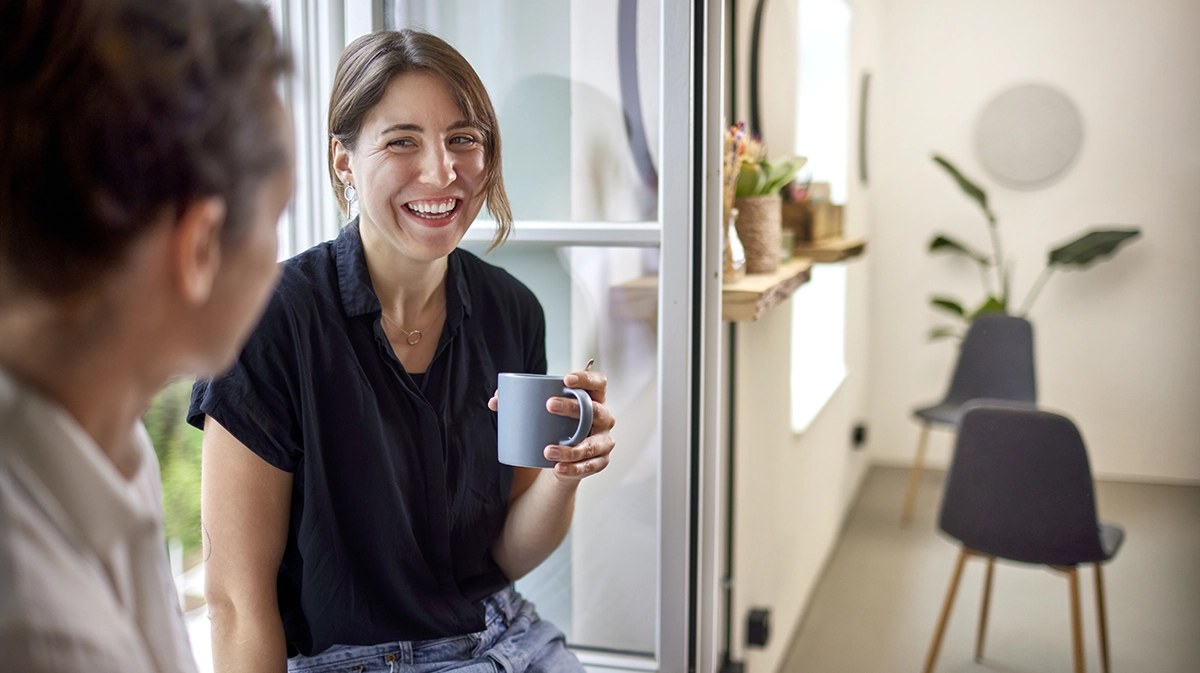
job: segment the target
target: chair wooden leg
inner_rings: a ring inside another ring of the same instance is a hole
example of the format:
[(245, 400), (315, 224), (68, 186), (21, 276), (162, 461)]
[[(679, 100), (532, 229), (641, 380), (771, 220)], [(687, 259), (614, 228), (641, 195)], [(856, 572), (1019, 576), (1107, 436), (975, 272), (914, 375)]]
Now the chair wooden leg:
[(1096, 595), (1102, 668), (1103, 673), (1110, 673), (1110, 661), (1108, 637), (1103, 576), (1100, 563), (1095, 563), (1095, 572)]
[(947, 593), (936, 630), (927, 657), (923, 673), (932, 673), (935, 665), (949, 617), (955, 598), (965, 562), (971, 552), (964, 546), (960, 551)]
[(913, 465), (910, 472), (907, 490), (901, 517), (901, 526), (905, 527), (910, 523), (919, 489), (920, 479), (923, 468), (923, 463), (931, 424), (927, 422), (923, 424)]
[(980, 618), (978, 627), (975, 657), (976, 662), (982, 661), (983, 655), (985, 635), (989, 612), (991, 591), (994, 571), (995, 557), (987, 557), (987, 566), (985, 576), (984, 590), (981, 607)]
[(1073, 655), (1075, 673), (1085, 673), (1085, 667), (1082, 630), (1080, 596), (1077, 567), (1071, 567), (1066, 570), (1069, 579), (1071, 607)]

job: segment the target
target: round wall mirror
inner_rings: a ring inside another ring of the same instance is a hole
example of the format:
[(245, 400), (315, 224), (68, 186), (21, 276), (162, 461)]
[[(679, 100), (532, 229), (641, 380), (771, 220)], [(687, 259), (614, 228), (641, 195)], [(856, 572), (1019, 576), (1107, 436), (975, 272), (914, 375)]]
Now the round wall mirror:
[(1000, 183), (1016, 189), (1034, 190), (1046, 187), (1065, 176), (1079, 154), (1083, 138), (1082, 118), (1075, 104), (1060, 89), (1044, 84), (1022, 84), (1003, 91), (984, 107), (976, 128), (975, 139), (977, 155), (985, 170)]

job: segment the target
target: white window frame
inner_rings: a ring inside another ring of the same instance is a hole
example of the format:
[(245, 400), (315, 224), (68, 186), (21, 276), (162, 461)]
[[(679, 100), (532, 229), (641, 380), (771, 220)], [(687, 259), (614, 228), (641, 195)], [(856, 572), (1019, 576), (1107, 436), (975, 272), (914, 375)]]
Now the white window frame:
[(276, 29), (293, 58), (293, 73), (281, 86), (281, 99), (291, 115), (295, 131), (296, 165), (296, 188), (293, 198), (280, 221), (279, 232), (279, 259), (285, 259), (316, 244), (336, 237), (343, 220), (329, 182), (327, 167), (328, 145), (328, 121), (327, 108), (338, 60), (345, 46), (358, 37), (372, 31), (376, 25), (382, 25), (382, 0), (267, 0)]

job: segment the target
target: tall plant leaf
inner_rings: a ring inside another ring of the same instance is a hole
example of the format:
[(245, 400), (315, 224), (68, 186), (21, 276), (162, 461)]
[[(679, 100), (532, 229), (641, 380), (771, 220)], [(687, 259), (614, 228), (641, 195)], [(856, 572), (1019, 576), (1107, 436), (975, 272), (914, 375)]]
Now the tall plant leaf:
[(965, 255), (973, 259), (981, 265), (990, 265), (991, 261), (986, 255), (956, 240), (944, 235), (939, 235), (930, 241), (928, 252), (950, 251)]
[(930, 330), (928, 337), (930, 341), (935, 341), (946, 338), (962, 338), (961, 332), (952, 327), (942, 326)]
[(994, 296), (988, 296), (983, 303), (972, 312), (970, 316), (972, 320), (980, 315), (992, 313), (1007, 313), (1007, 308), (1005, 302), (1001, 299)]
[(793, 157), (773, 163), (764, 161), (745, 161), (741, 163), (734, 195), (739, 198), (765, 196), (776, 194), (787, 184), (791, 181), (808, 160), (803, 157)]
[(803, 157), (794, 157), (772, 164), (766, 164), (766, 183), (763, 187), (763, 195), (775, 194), (793, 179), (808, 160)]
[(964, 193), (977, 203), (984, 212), (990, 223), (995, 223), (995, 217), (988, 207), (988, 200), (986, 192), (980, 187), (961, 173), (951, 162), (940, 155), (934, 154), (932, 160), (945, 170), (955, 181)]
[(966, 310), (959, 302), (950, 298), (937, 296), (939, 297), (932, 297), (930, 301), (931, 305), (942, 310), (947, 312), (960, 318), (966, 318)]
[(1015, 266), (1015, 261), (1010, 261), (1002, 279), (1002, 288), (1001, 301), (1007, 306), (1011, 297), (1010, 291), (1011, 287), (1011, 280)]
[(764, 172), (758, 164), (750, 162), (743, 162), (740, 167), (735, 188), (735, 197), (740, 198), (757, 196), (761, 195), (761, 188), (765, 180)]
[(1123, 245), (1140, 235), (1140, 229), (1126, 229), (1124, 230), (1093, 230), (1073, 241), (1050, 251), (1048, 255), (1048, 265), (1057, 266), (1085, 268), (1094, 262), (1113, 254)]

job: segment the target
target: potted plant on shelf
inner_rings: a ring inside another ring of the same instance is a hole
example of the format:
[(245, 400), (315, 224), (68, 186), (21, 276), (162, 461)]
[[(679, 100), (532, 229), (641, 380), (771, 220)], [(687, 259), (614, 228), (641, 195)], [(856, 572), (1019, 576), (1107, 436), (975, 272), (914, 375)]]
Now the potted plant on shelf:
[(782, 201), (779, 191), (790, 182), (807, 161), (801, 157), (793, 157), (772, 163), (765, 160), (765, 150), (760, 142), (751, 140), (740, 164), (736, 182), (734, 209), (738, 210), (735, 222), (736, 231), (745, 251), (747, 273), (768, 273), (777, 269), (780, 261), (782, 230), (781, 215)]
[(965, 194), (981, 208), (986, 219), (992, 245), (991, 254), (986, 254), (940, 232), (931, 241), (928, 249), (930, 253), (945, 252), (966, 256), (978, 263), (985, 296), (978, 304), (968, 307), (956, 299), (948, 296), (935, 296), (930, 298), (931, 306), (956, 319), (956, 325), (935, 327), (929, 334), (931, 340), (949, 337), (961, 338), (974, 318), (984, 313), (1002, 313), (1025, 317), (1052, 272), (1057, 269), (1085, 269), (1095, 262), (1112, 255), (1123, 245), (1141, 234), (1138, 228), (1106, 229), (1092, 229), (1068, 243), (1051, 249), (1048, 253), (1046, 266), (1016, 310), (1012, 310), (1010, 286), (1013, 261), (1005, 259), (996, 217), (989, 207), (987, 193), (960, 172), (950, 161), (935, 153), (932, 160), (947, 172)]

